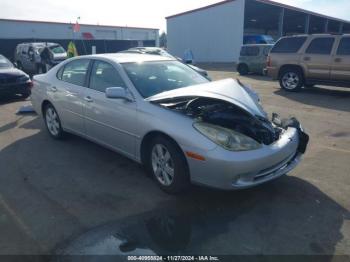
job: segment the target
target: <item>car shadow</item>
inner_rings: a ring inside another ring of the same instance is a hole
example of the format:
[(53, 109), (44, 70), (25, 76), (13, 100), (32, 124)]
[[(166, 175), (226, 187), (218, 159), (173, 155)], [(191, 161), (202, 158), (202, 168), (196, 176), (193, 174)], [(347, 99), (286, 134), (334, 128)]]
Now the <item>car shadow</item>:
[[(14, 142), (0, 151), (0, 195), (18, 221), (25, 221), (25, 228), (33, 237), (27, 241), (37, 241), (42, 249), (33, 253), (60, 255), (119, 255), (147, 254), (228, 255), (234, 254), (249, 255), (332, 255), (321, 261), (331, 261), (336, 247), (344, 238), (342, 231), (344, 220), (350, 219), (350, 213), (310, 182), (296, 177), (286, 176), (274, 181), (249, 190), (228, 192), (196, 187), (190, 191), (177, 196), (168, 195), (161, 191), (139, 165), (122, 156), (83, 139), (73, 136), (64, 141), (52, 140), (44, 129), (42, 122), (39, 117), (18, 127), (29, 130), (32, 135)], [(6, 241), (7, 246), (28, 251), (23, 243), (11, 242), (6, 235), (0, 236), (0, 242)], [(99, 261), (97, 257), (90, 257), (84, 257), (84, 261)], [(69, 256), (63, 261), (71, 261)]]
[(29, 102), (29, 99), (24, 99), (23, 97), (19, 96), (0, 96), (0, 105), (3, 105), (15, 102), (26, 101), (28, 100)]
[[(196, 188), (189, 193), (164, 202), (150, 211), (107, 223), (93, 228), (74, 236), (57, 246), (54, 255), (135, 255), (139, 254), (156, 255), (192, 255), (196, 254), (209, 255), (264, 255), (268, 257), (274, 255), (291, 255), (292, 261), (300, 261), (301, 255), (318, 255), (316, 261), (332, 261), (336, 244), (344, 238), (340, 231), (345, 219), (350, 219), (349, 212), (340, 206), (313, 185), (296, 177), (285, 177), (279, 180), (256, 189), (236, 192), (225, 192)], [(320, 255), (330, 255), (321, 259)]]
[(350, 105), (349, 101), (350, 97), (350, 89), (338, 90), (340, 89), (333, 89), (325, 87), (318, 87), (304, 88), (301, 92), (294, 93), (285, 91), (280, 89), (274, 92), (275, 94), (300, 103), (303, 104), (337, 110), (348, 112), (350, 112)]

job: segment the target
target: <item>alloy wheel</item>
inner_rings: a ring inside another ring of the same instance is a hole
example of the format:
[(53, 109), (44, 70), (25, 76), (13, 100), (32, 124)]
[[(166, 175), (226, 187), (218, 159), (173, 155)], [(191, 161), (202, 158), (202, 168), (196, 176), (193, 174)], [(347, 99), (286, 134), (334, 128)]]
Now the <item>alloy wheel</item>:
[(153, 148), (151, 154), (152, 158), (151, 160), (153, 172), (157, 179), (161, 184), (165, 186), (169, 186), (172, 184), (174, 177), (174, 163), (170, 154), (168, 150), (164, 145), (160, 144), (156, 144)]
[(50, 108), (47, 108), (45, 116), (47, 126), (50, 133), (54, 136), (58, 136), (60, 131), (60, 125), (57, 113), (56, 112), (52, 107), (48, 107)]
[(299, 75), (294, 72), (286, 72), (282, 78), (282, 82), (284, 87), (289, 90), (293, 90), (297, 88), (299, 84), (300, 80)]

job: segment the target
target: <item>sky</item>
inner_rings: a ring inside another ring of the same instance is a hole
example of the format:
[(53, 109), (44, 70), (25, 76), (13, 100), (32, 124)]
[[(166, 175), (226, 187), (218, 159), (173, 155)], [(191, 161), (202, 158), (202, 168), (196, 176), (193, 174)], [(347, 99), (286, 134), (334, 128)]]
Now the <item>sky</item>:
[[(0, 0), (0, 18), (34, 20), (54, 21), (63, 22), (75, 22), (77, 17), (81, 18), (80, 23), (143, 27), (158, 28), (162, 31), (166, 31), (166, 22), (165, 17), (174, 14), (205, 6), (213, 3), (220, 2), (220, 0), (101, 0), (95, 1), (79, 0)], [(298, 7), (330, 16), (341, 18), (350, 21), (350, 0), (274, 0), (278, 2)]]

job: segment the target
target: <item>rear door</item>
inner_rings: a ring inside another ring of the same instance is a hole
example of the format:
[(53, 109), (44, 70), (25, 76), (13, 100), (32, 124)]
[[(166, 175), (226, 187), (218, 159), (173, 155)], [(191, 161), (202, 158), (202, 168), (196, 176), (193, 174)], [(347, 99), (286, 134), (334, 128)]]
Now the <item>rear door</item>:
[(307, 78), (312, 79), (321, 79), (328, 80), (330, 79), (330, 75), (332, 59), (332, 53), (335, 41), (335, 37), (330, 37), (316, 37), (312, 39), (309, 45), (306, 49), (304, 54), (301, 58), (301, 63), (303, 63), (306, 71)]
[(90, 63), (90, 59), (78, 59), (68, 63), (62, 68), (58, 71), (57, 76), (58, 80), (56, 84), (50, 87), (49, 90), (55, 97), (54, 101), (58, 104), (58, 108), (61, 119), (64, 127), (78, 133), (85, 134), (85, 131), (83, 117), (84, 93), (86, 89), (87, 83), (87, 79), (88, 71)]
[(339, 45), (334, 56), (333, 57), (331, 75), (331, 79), (335, 81), (341, 81), (350, 82), (350, 36), (345, 36), (347, 37), (342, 37), (340, 40)]
[(258, 59), (259, 53), (260, 51), (258, 46), (243, 46), (241, 50), (240, 63), (246, 64), (251, 72), (256, 72), (258, 67), (259, 62)]

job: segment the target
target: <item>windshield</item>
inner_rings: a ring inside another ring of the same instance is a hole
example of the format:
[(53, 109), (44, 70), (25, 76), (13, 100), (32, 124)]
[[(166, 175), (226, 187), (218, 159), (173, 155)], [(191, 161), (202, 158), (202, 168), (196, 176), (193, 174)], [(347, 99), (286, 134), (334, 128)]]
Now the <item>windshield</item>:
[(66, 52), (64, 48), (60, 46), (53, 46), (49, 47), (51, 51), (55, 54), (61, 54)]
[(141, 95), (145, 98), (164, 92), (180, 88), (209, 82), (208, 80), (189, 67), (177, 61), (151, 61), (153, 62), (133, 63), (126, 63), (122, 64), (127, 74), (134, 85)]
[(13, 67), (12, 63), (6, 58), (4, 56), (0, 55), (0, 68), (9, 68)]

